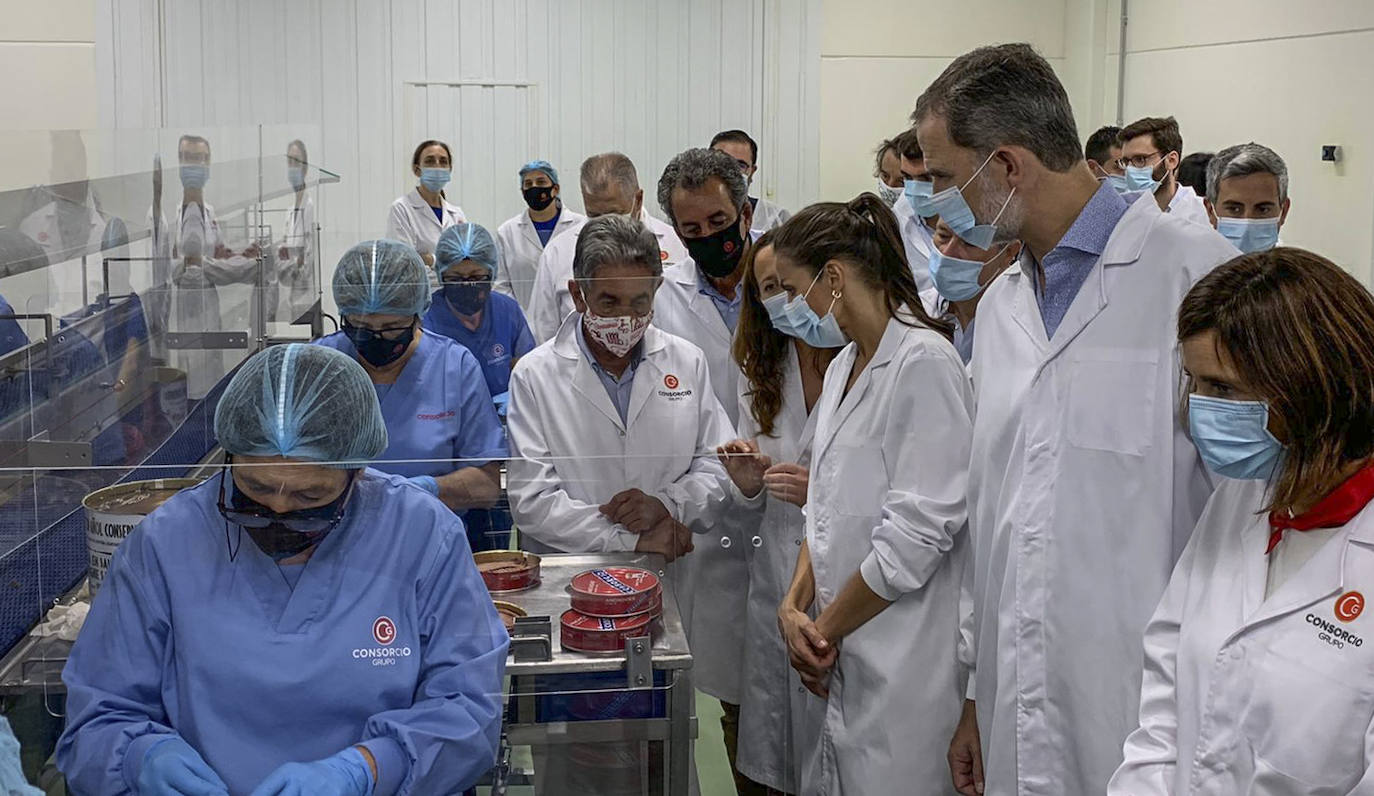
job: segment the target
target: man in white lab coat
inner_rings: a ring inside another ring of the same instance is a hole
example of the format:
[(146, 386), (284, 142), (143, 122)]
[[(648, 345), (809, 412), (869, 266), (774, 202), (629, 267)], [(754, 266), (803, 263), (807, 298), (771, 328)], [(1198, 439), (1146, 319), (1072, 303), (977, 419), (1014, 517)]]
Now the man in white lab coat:
[(979, 309), (972, 368), (977, 403), (970, 471), (969, 518), (974, 556), (961, 656), (971, 669), (968, 703), (950, 749), (951, 772), (961, 793), (1030, 796), (1101, 793), (1122, 757), (1121, 744), (1136, 723), (1144, 627), (1210, 491), (1210, 482), (1176, 415), (1179, 381), (1172, 319), (1181, 298), (1197, 279), (1238, 252), (1214, 231), (1164, 213), (1146, 198), (1132, 202), (1095, 178), (1084, 161), (1067, 95), (1048, 63), (1026, 43), (980, 48), (957, 58), (917, 101), (914, 116), (942, 221), (973, 246), (1022, 240), (1024, 253), (987, 291)]
[[(747, 188), (752, 186), (752, 180), (758, 170), (758, 144), (746, 131), (736, 129), (723, 131), (715, 135), (710, 144), (710, 148), (719, 150), (733, 158), (745, 179)], [(759, 234), (777, 227), (786, 222), (792, 216), (788, 211), (765, 198), (750, 196), (748, 200), (752, 207), (752, 231)]]
[[(715, 390), (733, 425), (738, 421), (737, 392), (740, 370), (730, 351), (743, 297), (743, 256), (749, 244), (754, 207), (748, 199), (746, 181), (733, 157), (717, 149), (689, 149), (672, 158), (658, 182), (657, 199), (692, 258), (667, 268), (655, 304), (655, 323), (662, 329), (694, 342), (704, 352)], [(699, 546), (688, 565), (694, 582), (693, 631), (695, 684), (701, 690), (721, 700), (724, 711), (722, 721), (729, 758), (734, 761), (742, 687), (744, 632), (741, 609), (748, 595), (748, 568), (743, 545), (732, 544), (732, 539), (747, 536), (731, 533), (741, 522), (758, 522), (759, 517), (744, 515), (717, 526)]]
[[(582, 164), (580, 178), (584, 207), (588, 219), (611, 213), (638, 217), (659, 241), (661, 264), (665, 267), (686, 260), (687, 254), (672, 227), (649, 214), (643, 205), (643, 195), (633, 161), (617, 151), (591, 156)], [(564, 320), (575, 308), (567, 285), (572, 276), (572, 265), (579, 225), (551, 240), (540, 256), (526, 312), (531, 329), (537, 341), (543, 342), (554, 337)]]
[(902, 235), (906, 256), (927, 311), (933, 317), (940, 317), (939, 297), (929, 270), (929, 259), (934, 250), (933, 233), (939, 217), (929, 207), (927, 200), (930, 195), (930, 179), (914, 127), (893, 140), (900, 157), (900, 169), (904, 185), (903, 194), (892, 207)]
[(502, 223), (497, 231), (499, 262), (493, 289), (514, 297), (522, 309), (528, 312), (536, 271), (541, 255), (552, 240), (562, 234), (576, 229), (586, 220), (586, 216), (566, 208), (560, 196), (561, 187), (557, 170), (546, 160), (534, 160), (525, 164), (519, 171), (522, 197), (529, 208)]
[(1177, 179), (1183, 143), (1178, 124), (1173, 117), (1148, 117), (1139, 120), (1122, 129), (1118, 137), (1121, 147), (1121, 159), (1119, 164), (1124, 171), (1128, 190), (1151, 192), (1161, 210), (1195, 223), (1211, 225), (1202, 200), (1191, 187), (1181, 184)]

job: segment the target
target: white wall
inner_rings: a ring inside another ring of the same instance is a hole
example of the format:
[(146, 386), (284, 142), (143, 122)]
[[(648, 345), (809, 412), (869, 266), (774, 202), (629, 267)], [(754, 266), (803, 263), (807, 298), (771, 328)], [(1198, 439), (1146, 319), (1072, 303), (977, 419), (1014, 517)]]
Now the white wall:
[(1089, 100), (1097, 59), (1089, 59), (1086, 49), (1092, 42), (1085, 37), (1075, 38), (1072, 45), (1065, 41), (1069, 24), (1077, 36), (1100, 4), (1098, 0), (967, 0), (958, 3), (916, 2), (909, 0), (825, 0), (821, 56), (821, 194), (826, 199), (843, 200), (874, 187), (872, 149), (882, 140), (909, 128), (908, 118), (920, 93), (956, 56), (987, 43), (1029, 41), (1046, 57), (1064, 80), (1075, 108)]
[[(1288, 163), (1293, 208), (1281, 235), (1286, 243), (1318, 251), (1369, 283), (1374, 240), (1374, 108), (1368, 100), (1374, 93), (1374, 4), (1364, 0), (1321, 0), (1299, 4), (1282, 0), (1211, 0), (1205, 4), (1186, 0), (1130, 1), (1124, 93), (1126, 122), (1149, 115), (1175, 115), (1179, 121), (1187, 152), (1214, 151), (1227, 145), (1253, 140), (1274, 148)], [(1345, 159), (1339, 166), (1320, 161), (1320, 145), (1341, 144)]]
[(8, 144), (0, 147), (0, 190), (50, 181), (47, 135), (19, 135), (9, 131), (93, 128), (97, 123), (96, 103), (95, 20), (95, 0), (0, 0), (0, 106), (7, 110), (0, 118), (0, 140)]
[[(704, 146), (717, 130), (738, 126), (753, 132), (761, 147), (757, 190), (795, 208), (817, 195), (816, 81), (820, 0), (317, 0), (217, 2), (213, 0), (107, 0), (108, 70), (102, 68), (102, 121), (111, 126), (189, 128), (299, 122), (319, 125), (322, 140), (311, 151), (312, 160), (343, 175), (343, 183), (324, 189), (325, 269), (352, 242), (382, 233), (389, 204), (414, 183), (408, 164), (419, 131), (452, 142), (466, 135), (482, 144), (463, 154), (450, 193), (473, 219), (492, 228), (522, 209), (516, 171), (527, 158), (544, 157), (560, 169), (569, 206), (581, 208), (576, 179), (580, 161), (597, 152), (619, 148), (635, 161), (651, 212), (657, 179), (669, 157), (690, 146)], [(533, 125), (536, 140), (526, 152), (492, 118), (511, 109), (498, 104), (427, 100), (407, 83), (460, 80), (527, 81), (538, 85)], [(482, 189), (467, 199), (463, 184), (495, 179), (510, 187), (490, 202)]]

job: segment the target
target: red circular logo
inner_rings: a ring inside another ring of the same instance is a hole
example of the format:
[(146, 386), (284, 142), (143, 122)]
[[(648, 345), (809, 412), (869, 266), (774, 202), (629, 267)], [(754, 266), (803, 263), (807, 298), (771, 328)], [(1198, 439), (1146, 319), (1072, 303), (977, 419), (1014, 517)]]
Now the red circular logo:
[(389, 645), (395, 641), (396, 635), (396, 629), (392, 620), (384, 616), (378, 618), (374, 623), (372, 631), (375, 639), (377, 643), (384, 646)]
[(1357, 591), (1350, 591), (1338, 597), (1334, 609), (1336, 617), (1341, 621), (1347, 623), (1356, 619), (1363, 611), (1365, 600), (1362, 594)]
[(735, 245), (733, 241), (726, 241), (723, 247), (724, 251), (727, 255), (733, 253), (735, 249)]
[(667, 389), (672, 390), (678, 389), (679, 381), (675, 375), (669, 374), (664, 376), (664, 383)]
[(669, 253), (665, 250), (660, 250), (660, 260), (666, 262), (669, 258)]

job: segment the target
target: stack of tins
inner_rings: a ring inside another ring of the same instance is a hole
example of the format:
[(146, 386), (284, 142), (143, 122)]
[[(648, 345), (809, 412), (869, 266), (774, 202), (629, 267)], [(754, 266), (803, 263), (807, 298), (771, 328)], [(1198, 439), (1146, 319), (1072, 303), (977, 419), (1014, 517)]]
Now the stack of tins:
[(561, 616), (561, 644), (563, 649), (580, 652), (615, 652), (623, 649), (625, 640), (650, 634), (652, 622), (662, 615), (662, 589), (660, 579), (650, 571), (634, 567), (613, 566), (580, 572), (571, 581), (571, 608)]
[[(475, 562), (488, 590), (493, 596), (523, 591), (539, 585), (541, 560), (538, 555), (517, 551), (484, 551), (474, 554)], [(494, 598), (495, 606), (508, 632), (513, 629), (516, 618), (526, 616), (526, 611), (518, 605)]]

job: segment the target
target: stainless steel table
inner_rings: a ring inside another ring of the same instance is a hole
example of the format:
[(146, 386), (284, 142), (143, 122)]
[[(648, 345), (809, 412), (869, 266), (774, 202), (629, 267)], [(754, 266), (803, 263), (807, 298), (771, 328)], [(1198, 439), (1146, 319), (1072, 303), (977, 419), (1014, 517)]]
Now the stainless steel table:
[[(689, 792), (692, 762), (692, 742), (697, 734), (694, 693), (691, 676), (692, 659), (671, 579), (661, 555), (633, 553), (612, 553), (589, 555), (543, 555), (540, 585), (525, 591), (497, 595), (497, 599), (515, 604), (526, 611), (530, 619), (519, 620), (512, 634), (512, 651), (507, 663), (511, 697), (506, 732), (511, 745), (545, 745), (632, 742), (664, 742), (667, 794), (685, 796)], [(615, 565), (637, 566), (658, 573), (663, 585), (663, 617), (654, 627), (651, 643), (630, 640), (623, 651), (590, 655), (563, 649), (559, 637), (559, 618), (570, 606), (569, 584), (573, 575), (588, 569)], [(625, 689), (642, 690), (654, 688), (656, 672), (664, 673), (665, 714), (660, 718), (538, 722), (536, 712), (538, 693), (533, 680), (540, 675), (625, 672)], [(548, 616), (550, 633), (544, 637), (538, 620)]]

